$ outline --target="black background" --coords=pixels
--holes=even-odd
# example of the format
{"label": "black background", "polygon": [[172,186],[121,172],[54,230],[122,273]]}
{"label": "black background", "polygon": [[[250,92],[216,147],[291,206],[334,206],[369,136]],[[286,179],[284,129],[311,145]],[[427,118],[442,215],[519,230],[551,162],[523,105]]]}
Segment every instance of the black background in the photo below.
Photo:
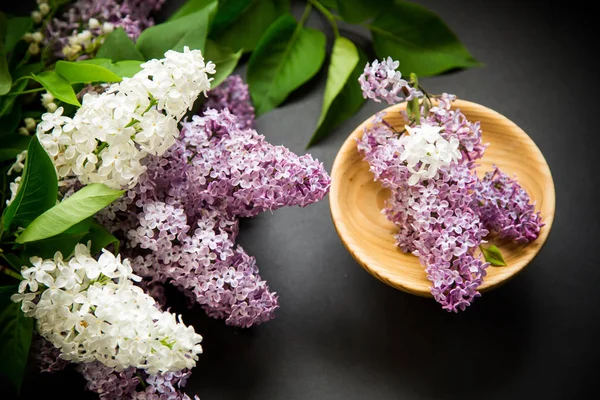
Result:
{"label": "black background", "polygon": [[[359,267],[342,245],[331,222],[328,199],[304,209],[287,208],[243,222],[240,242],[257,260],[262,275],[280,296],[280,307],[273,321],[247,330],[227,327],[223,322],[207,318],[199,307],[187,311],[178,292],[170,294],[175,309],[204,336],[204,352],[186,388],[189,395],[197,394],[203,399],[421,399],[592,398],[600,369],[600,324],[597,187],[598,75],[594,13],[580,2],[532,1],[423,0],[418,2],[438,12],[484,66],[424,80],[424,85],[433,93],[446,91],[497,110],[522,127],[540,147],[551,168],[556,189],[557,203],[555,220],[548,241],[538,256],[523,272],[506,285],[484,295],[462,314],[448,314],[435,301],[409,295],[382,284]],[[326,74],[320,74],[279,108],[259,118],[256,129],[275,144],[282,144],[302,154],[318,119]],[[74,372],[37,375],[32,370],[25,380],[22,398],[98,398],[83,390],[84,380]],[[335,155],[348,134],[383,105],[369,104],[335,131],[328,139],[309,150],[330,171]],[[314,11],[308,25],[328,30],[326,23]],[[169,1],[158,20],[173,11],[182,1]],[[296,16],[302,11],[302,3],[294,6]]]}

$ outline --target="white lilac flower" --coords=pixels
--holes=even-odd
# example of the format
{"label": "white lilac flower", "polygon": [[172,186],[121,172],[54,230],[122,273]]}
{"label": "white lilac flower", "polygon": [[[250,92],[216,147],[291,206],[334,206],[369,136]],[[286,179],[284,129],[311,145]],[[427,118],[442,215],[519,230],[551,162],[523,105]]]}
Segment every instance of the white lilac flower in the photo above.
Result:
{"label": "white lilac flower", "polygon": [[202,337],[194,331],[193,327],[184,325],[180,316],[161,311],[154,300],[132,281],[141,279],[133,273],[129,261],[104,250],[98,260],[94,259],[85,245],[79,244],[70,260],[64,260],[59,251],[53,259],[31,258],[32,267],[22,267],[22,274],[24,279],[19,286],[19,293],[12,296],[12,301],[20,303],[25,315],[36,319],[36,327],[39,334],[59,349],[61,358],[76,363],[98,361],[118,371],[131,367],[143,369],[152,374],[171,371],[177,371],[193,367],[202,351],[200,344]]}
{"label": "white lilac flower", "polygon": [[17,155],[16,160],[7,172],[7,175],[11,175],[13,172],[18,173],[22,172],[22,171],[24,167],[24,162],[26,158],[27,152],[27,150],[23,150],[22,152]]}
{"label": "white lilac flower", "polygon": [[414,185],[422,179],[430,179],[436,176],[437,172],[440,167],[446,166],[461,159],[462,155],[459,150],[459,142],[457,138],[453,137],[447,140],[439,134],[443,127],[431,125],[425,123],[417,127],[412,127],[406,126],[406,133],[398,139],[399,143],[402,147],[400,156],[400,160],[406,162],[408,169],[412,174],[408,181],[409,185]]}
{"label": "white lilac flower", "polygon": [[21,176],[17,176],[14,181],[9,184],[9,189],[11,193],[11,197],[6,201],[6,205],[9,206],[13,201],[16,197],[16,195],[19,189],[21,178]]}
{"label": "white lilac flower", "polygon": [[[111,85],[106,92],[100,94],[93,92],[84,94],[81,107],[72,119],[62,116],[62,107],[53,114],[45,113],[36,130],[41,144],[53,159],[60,179],[75,175],[84,184],[98,182],[113,188],[132,188],[145,170],[142,161],[146,155],[162,155],[175,141],[179,134],[177,124],[186,111],[190,110],[199,94],[210,89],[210,79],[207,74],[214,74],[214,63],[205,62],[199,50],[190,50],[186,47],[183,52],[167,51],[163,60],[151,60],[142,65],[142,70],[131,78],[124,78],[122,82]],[[50,99],[43,98],[43,102],[49,103]]]}

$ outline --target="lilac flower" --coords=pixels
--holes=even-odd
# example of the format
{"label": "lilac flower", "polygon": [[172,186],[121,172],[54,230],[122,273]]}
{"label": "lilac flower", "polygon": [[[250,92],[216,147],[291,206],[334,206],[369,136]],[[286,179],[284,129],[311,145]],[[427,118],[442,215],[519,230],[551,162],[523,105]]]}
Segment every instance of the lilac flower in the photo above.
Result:
{"label": "lilac flower", "polygon": [[57,348],[41,336],[36,335],[32,343],[31,353],[41,372],[48,372],[50,373],[62,370],[68,365],[68,361],[59,358],[60,353],[60,349]]}
{"label": "lilac flower", "polygon": [[535,213],[535,207],[526,191],[522,188],[516,180],[510,178],[494,165],[494,170],[486,173],[484,177],[478,184],[476,190],[476,195],[474,206],[478,211],[486,227],[494,234],[502,238],[509,239],[518,243],[529,243],[537,238],[543,225],[539,211]]}
{"label": "lilac flower", "polygon": [[254,128],[255,111],[252,105],[249,92],[248,85],[243,81],[239,75],[232,75],[227,78],[218,86],[208,92],[207,99],[204,104],[202,110],[204,112],[209,109],[213,109],[220,111],[226,108],[237,117],[237,123],[240,129]]}
{"label": "lilac flower", "polygon": [[151,283],[171,283],[192,298],[205,309],[208,315],[217,318],[224,318],[229,325],[247,327],[272,319],[277,306],[277,296],[260,276],[254,259],[235,243],[238,232],[238,218],[251,217],[261,212],[291,205],[305,206],[323,198],[329,189],[330,181],[322,165],[308,155],[299,157],[281,146],[273,146],[251,129],[241,129],[235,116],[227,109],[220,111],[209,109],[203,117],[194,116],[190,122],[184,123],[180,138],[162,157],[150,157],[137,186],[132,189],[119,201],[113,204],[102,213],[101,221],[125,241],[124,252],[131,258],[133,269]]}
{"label": "lilac flower", "polygon": [[404,100],[408,101],[423,96],[422,92],[409,85],[407,81],[401,78],[401,73],[395,70],[399,67],[399,61],[394,61],[389,57],[380,62],[376,60],[371,64],[367,63],[363,73],[359,78],[360,85],[363,92],[363,96],[376,102],[380,102],[382,99],[389,104],[394,104]]}

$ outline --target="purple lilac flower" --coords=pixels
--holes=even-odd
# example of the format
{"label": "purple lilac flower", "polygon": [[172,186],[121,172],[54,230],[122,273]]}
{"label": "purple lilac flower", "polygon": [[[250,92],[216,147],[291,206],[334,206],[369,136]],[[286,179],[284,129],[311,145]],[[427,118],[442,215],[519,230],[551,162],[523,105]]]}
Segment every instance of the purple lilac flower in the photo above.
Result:
{"label": "purple lilac flower", "polygon": [[62,370],[68,365],[68,361],[59,358],[60,350],[53,345],[41,336],[36,335],[32,343],[31,353],[35,361],[41,372],[48,372],[50,373]]}
{"label": "purple lilac flower", "polygon": [[535,213],[535,203],[531,203],[530,197],[515,179],[511,179],[494,165],[494,170],[486,173],[484,177],[478,184],[476,190],[476,196],[474,206],[478,211],[487,229],[498,237],[509,239],[518,243],[529,243],[537,238],[543,225],[539,211]]}
{"label": "purple lilac flower", "polygon": [[[114,28],[122,27],[132,40],[136,40],[144,29],[155,24],[150,14],[160,9],[166,0],[78,0],[69,6],[67,10],[60,17],[52,19],[46,26],[45,44],[52,47],[54,56],[58,58],[65,58],[63,50],[67,45],[72,44],[74,38],[79,32],[88,30],[91,34],[91,43],[97,38],[107,33],[104,24],[108,23]],[[90,25],[90,20],[96,20],[98,24]]]}
{"label": "purple lilac flower", "polygon": [[367,63],[362,74],[359,78],[359,82],[363,91],[363,96],[376,102],[386,101],[389,104],[394,104],[405,100],[407,101],[423,96],[422,92],[409,85],[407,81],[401,78],[401,73],[396,70],[399,65],[399,61],[394,61],[389,57],[380,62],[375,59],[371,64]]}
{"label": "purple lilac flower", "polygon": [[[101,400],[121,399],[126,400],[191,400],[187,394],[181,392],[191,374],[189,370],[153,375],[148,375],[145,371],[131,367],[119,372],[96,361],[97,362],[79,364],[78,369],[87,381],[86,388],[98,394]],[[199,399],[196,395],[193,399]]]}
{"label": "purple lilac flower", "polygon": [[207,110],[204,117],[194,116],[192,121],[184,123],[180,139],[164,156],[149,158],[146,172],[140,179],[139,184],[120,200],[105,210],[101,217],[102,222],[125,241],[124,252],[131,260],[136,273],[145,277],[149,282],[172,283],[202,306],[211,317],[226,319],[228,325],[247,327],[272,319],[277,306],[277,297],[259,275],[255,260],[234,242],[238,233],[238,221],[240,217],[252,217],[261,212],[291,205],[305,206],[323,198],[329,189],[330,181],[322,165],[307,154],[300,157],[281,146],[273,146],[253,130],[240,128],[234,115],[226,108],[222,111]]}
{"label": "purple lilac flower", "polygon": [[227,78],[218,86],[209,91],[202,110],[204,112],[209,109],[214,109],[218,111],[228,108],[231,113],[237,117],[237,122],[240,129],[247,129],[254,128],[255,112],[251,102],[248,86],[239,75],[232,75]]}

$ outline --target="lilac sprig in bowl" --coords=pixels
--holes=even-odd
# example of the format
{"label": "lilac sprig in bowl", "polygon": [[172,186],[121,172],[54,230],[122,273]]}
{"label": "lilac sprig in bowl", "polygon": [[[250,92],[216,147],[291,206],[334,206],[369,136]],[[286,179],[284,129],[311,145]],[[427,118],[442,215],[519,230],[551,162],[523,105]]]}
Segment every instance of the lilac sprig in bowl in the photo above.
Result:
{"label": "lilac sprig in bowl", "polygon": [[433,297],[448,311],[462,311],[484,292],[502,284],[523,270],[543,247],[551,228],[555,210],[555,190],[550,170],[544,156],[530,137],[508,118],[482,105],[457,99],[453,95],[432,96],[425,92],[414,77],[408,82],[392,72],[398,65],[389,61],[366,66],[361,82],[366,97],[383,99],[395,104],[367,120],[355,129],[341,147],[333,165],[330,204],[333,221],[341,240],[357,262],[371,274],[388,285],[419,296]]}

